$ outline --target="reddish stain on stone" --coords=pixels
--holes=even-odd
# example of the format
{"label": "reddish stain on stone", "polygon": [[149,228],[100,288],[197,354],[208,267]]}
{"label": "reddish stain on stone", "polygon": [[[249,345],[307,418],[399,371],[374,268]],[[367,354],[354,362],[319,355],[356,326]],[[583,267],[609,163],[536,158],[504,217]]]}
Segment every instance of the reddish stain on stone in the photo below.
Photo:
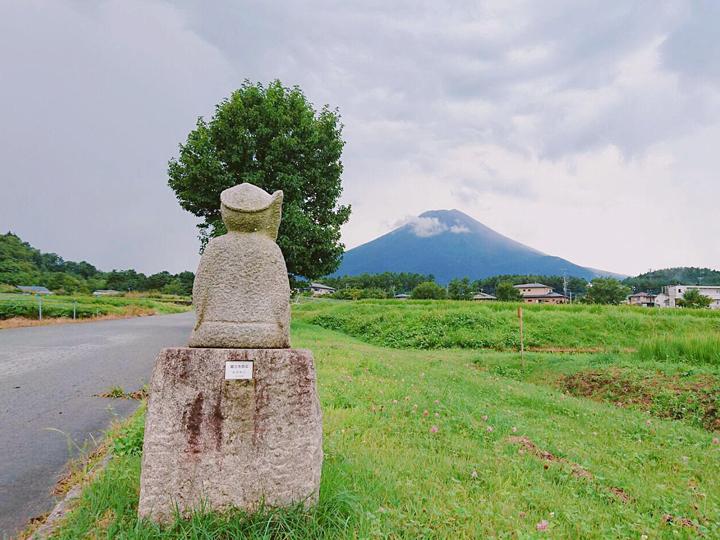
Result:
{"label": "reddish stain on stone", "polygon": [[221,406],[222,402],[222,392],[218,392],[210,419],[210,424],[215,442],[216,450],[220,451],[222,444],[222,438],[223,422],[224,418],[222,414]]}
{"label": "reddish stain on stone", "polygon": [[200,450],[198,439],[200,434],[202,422],[202,413],[204,398],[203,393],[199,392],[193,402],[187,415],[186,428],[188,435],[188,451],[194,454],[199,453],[201,449]]}

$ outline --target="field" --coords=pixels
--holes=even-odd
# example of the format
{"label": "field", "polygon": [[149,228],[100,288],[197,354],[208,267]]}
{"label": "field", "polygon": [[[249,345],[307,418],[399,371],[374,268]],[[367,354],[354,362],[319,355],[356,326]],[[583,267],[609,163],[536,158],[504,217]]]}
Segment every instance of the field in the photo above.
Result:
{"label": "field", "polygon": [[142,435],[142,412],[114,442],[115,454],[105,472],[92,482],[56,537],[192,538],[720,538],[720,444],[717,419],[720,372],[717,313],[684,311],[661,312],[575,306],[526,310],[526,330],[534,348],[592,350],[578,353],[530,352],[522,359],[513,349],[515,305],[476,306],[460,302],[368,302],[350,303],[322,301],[294,306],[293,346],[313,349],[316,360],[320,395],[324,414],[325,456],[320,504],[314,509],[268,510],[254,516],[201,514],[163,529],[136,519]]}
{"label": "field", "polygon": [[[175,313],[189,310],[189,300],[183,297],[168,295],[147,295],[131,294],[126,296],[109,297],[95,297],[87,295],[67,296],[51,295],[41,298],[43,319],[66,318],[73,318],[73,310],[77,319],[85,319],[106,316],[130,316]],[[28,319],[38,319],[39,315],[38,305],[40,301],[37,297],[31,295],[0,293],[0,321],[17,318]]]}

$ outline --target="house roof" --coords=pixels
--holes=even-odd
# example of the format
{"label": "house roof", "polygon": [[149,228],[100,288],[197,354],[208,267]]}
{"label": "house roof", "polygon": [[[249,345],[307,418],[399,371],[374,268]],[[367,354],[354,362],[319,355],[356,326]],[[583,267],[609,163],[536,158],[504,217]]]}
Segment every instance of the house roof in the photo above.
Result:
{"label": "house roof", "polygon": [[495,300],[496,298],[495,296],[485,293],[481,291],[473,295],[473,299],[475,300],[484,299],[491,300]]}
{"label": "house roof", "polygon": [[335,290],[333,287],[328,286],[321,283],[312,283],[311,282],[310,287],[316,289]]}
{"label": "house roof", "polygon": [[527,284],[522,284],[514,285],[515,288],[551,288],[547,285],[546,285],[539,283],[525,283]]}
{"label": "house roof", "polygon": [[51,291],[45,287],[41,286],[17,286],[17,290],[18,289],[24,292],[27,292],[43,294],[51,294]]}
{"label": "house roof", "polygon": [[653,297],[657,296],[657,295],[649,293],[643,292],[639,292],[629,295],[629,297]]}
{"label": "house roof", "polygon": [[394,298],[409,298],[410,296],[409,294],[402,293],[394,295]]}

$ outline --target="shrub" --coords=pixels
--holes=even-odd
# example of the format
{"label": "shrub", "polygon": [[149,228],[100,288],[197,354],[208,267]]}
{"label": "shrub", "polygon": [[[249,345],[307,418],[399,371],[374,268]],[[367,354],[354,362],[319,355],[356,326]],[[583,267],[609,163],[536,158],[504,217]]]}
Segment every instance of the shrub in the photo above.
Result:
{"label": "shrub", "polygon": [[446,296],[446,290],[437,284],[437,283],[430,281],[418,284],[412,291],[411,298],[416,299],[444,299]]}

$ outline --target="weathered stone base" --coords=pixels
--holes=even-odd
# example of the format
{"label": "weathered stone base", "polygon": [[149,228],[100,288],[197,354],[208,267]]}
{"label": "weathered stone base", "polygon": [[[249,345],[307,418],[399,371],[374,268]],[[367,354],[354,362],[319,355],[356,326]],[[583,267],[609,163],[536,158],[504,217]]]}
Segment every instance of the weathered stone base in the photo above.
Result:
{"label": "weathered stone base", "polygon": [[[200,507],[220,511],[234,507],[252,511],[262,503],[269,506],[283,506],[302,501],[309,505],[317,501],[322,463],[322,419],[316,390],[314,362],[310,351],[291,349],[234,349],[172,348],[161,351],[152,376],[144,439],[139,515],[159,521],[171,521],[176,506],[184,515]],[[224,380],[226,361],[253,361],[253,380]]]}

